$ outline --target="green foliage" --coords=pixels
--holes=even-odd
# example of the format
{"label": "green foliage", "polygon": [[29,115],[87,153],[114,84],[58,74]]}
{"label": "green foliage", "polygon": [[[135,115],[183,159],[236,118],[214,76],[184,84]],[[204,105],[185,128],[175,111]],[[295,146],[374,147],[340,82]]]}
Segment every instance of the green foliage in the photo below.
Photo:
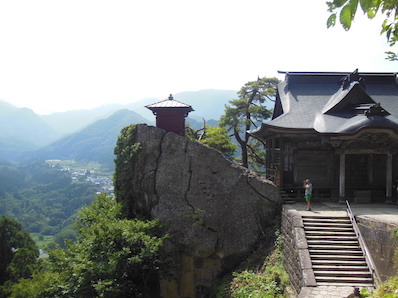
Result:
{"label": "green foliage", "polygon": [[[217,289],[217,298],[233,298],[256,297],[288,297],[287,290],[289,286],[289,277],[283,266],[284,258],[282,252],[282,239],[279,234],[279,230],[273,231],[274,227],[270,227],[263,244],[234,272],[232,274],[232,278],[226,276]],[[275,238],[274,246],[270,248],[268,242]]]}
{"label": "green foliage", "polygon": [[[364,14],[366,14],[369,19],[373,19],[378,13],[382,13],[386,17],[381,26],[382,26],[381,34],[385,34],[390,45],[393,47],[398,40],[398,2],[394,0],[334,0],[327,2],[328,10],[331,14],[327,21],[327,28],[335,26],[337,17],[338,15],[340,23],[345,30],[349,30],[355,17],[357,10],[359,4]],[[388,54],[387,59],[390,60],[397,60],[397,56],[396,53],[390,52],[385,52]]]}
{"label": "green foliage", "polygon": [[4,216],[0,218],[0,297],[2,297],[8,290],[11,285],[19,279],[31,276],[38,268],[37,260],[39,253],[35,243],[27,232],[23,230],[22,225],[13,219]]}
{"label": "green foliage", "polygon": [[[31,233],[30,235],[35,242],[38,247],[43,249],[47,249],[55,240],[54,241],[54,236],[50,235],[43,235],[39,233]],[[62,240],[62,244],[63,242],[65,240]]]}
{"label": "green foliage", "polygon": [[372,297],[377,298],[397,298],[398,296],[398,276],[394,276],[383,283],[379,285],[373,293]]}
{"label": "green foliage", "polygon": [[14,218],[23,225],[28,232],[44,235],[55,235],[72,223],[78,209],[94,200],[95,196],[96,188],[92,185],[85,183],[73,183],[69,172],[50,166],[44,162],[38,161],[18,164],[4,163],[0,163],[0,214]]}
{"label": "green foliage", "polygon": [[149,297],[152,293],[150,289],[156,288],[152,283],[160,265],[159,250],[165,241],[165,236],[160,236],[160,225],[158,221],[151,221],[129,220],[122,217],[122,206],[111,197],[101,194],[91,205],[83,208],[79,214],[77,224],[79,235],[75,242],[69,242],[66,249],[57,248],[49,252],[47,271],[34,275],[32,280],[23,279],[12,288],[12,297]]}
{"label": "green foliage", "polygon": [[257,154],[258,150],[256,143],[259,142],[252,138],[247,132],[252,129],[257,127],[257,125],[272,115],[272,111],[268,110],[264,104],[267,101],[273,101],[276,93],[276,87],[279,82],[279,80],[275,78],[268,78],[264,77],[255,81],[248,82],[238,91],[239,99],[229,101],[229,105],[226,106],[225,111],[220,120],[220,126],[225,128],[230,131],[240,146],[242,154],[241,158],[241,162],[243,166],[248,168],[250,163],[254,165],[253,161],[257,161],[262,156]]}
{"label": "green foliage", "polygon": [[204,218],[206,214],[205,210],[201,209],[195,209],[194,211],[185,213],[184,216],[192,219],[193,223],[193,226],[199,226],[197,225],[205,226]]}
{"label": "green foliage", "polygon": [[237,145],[231,142],[227,133],[227,129],[220,127],[212,127],[208,126],[210,127],[206,127],[206,131],[203,138],[199,141],[202,143],[223,153],[225,157],[230,158],[234,155],[235,151],[236,151]]}
{"label": "green foliage", "polygon": [[[54,235],[54,237],[52,237],[52,241],[53,241],[62,247],[65,248],[65,240],[76,240],[78,233],[72,223],[64,228],[59,232]],[[49,246],[47,245],[48,246],[43,246],[45,247]]]}
{"label": "green foliage", "polygon": [[244,271],[239,273],[235,273],[235,277],[233,282],[232,293],[231,297],[235,298],[258,297],[283,297],[283,290],[280,286],[281,281],[278,273],[273,266],[268,272],[261,274],[256,273],[252,271]]}
{"label": "green foliage", "polygon": [[61,297],[54,294],[59,292],[58,285],[62,284],[58,273],[53,272],[49,271],[42,272],[33,274],[32,279],[20,279],[19,282],[13,285],[10,292],[10,297],[15,298],[25,298],[29,297],[33,298],[50,297]]}
{"label": "green foliage", "polygon": [[123,202],[123,206],[129,209],[124,211],[131,216],[142,215],[135,205],[135,198],[137,195],[137,190],[140,189],[133,184],[136,164],[135,163],[135,158],[137,154],[141,149],[141,144],[135,142],[136,125],[131,125],[123,128],[119,136],[114,151],[115,157],[115,170],[113,182],[114,182],[114,191],[117,202]]}
{"label": "green foliage", "polygon": [[215,149],[219,151],[227,158],[231,159],[235,153],[238,146],[231,141],[227,131],[224,127],[204,125],[205,126],[197,130],[194,130],[188,126],[186,128],[186,136],[189,140],[193,141],[197,141],[203,144]]}
{"label": "green foliage", "polygon": [[217,297],[231,297],[235,298],[256,297],[287,297],[285,290],[289,283],[289,278],[283,266],[283,258],[280,249],[276,248],[266,259],[261,270],[245,270],[233,273],[233,280],[223,292],[219,292]]}

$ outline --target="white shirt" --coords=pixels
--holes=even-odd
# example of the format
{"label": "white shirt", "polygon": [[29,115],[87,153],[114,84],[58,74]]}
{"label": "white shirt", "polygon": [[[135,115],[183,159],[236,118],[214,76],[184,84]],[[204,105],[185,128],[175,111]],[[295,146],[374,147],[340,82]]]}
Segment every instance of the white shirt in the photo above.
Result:
{"label": "white shirt", "polygon": [[305,195],[309,194],[310,196],[312,193],[312,188],[313,188],[311,183],[307,184],[305,186]]}

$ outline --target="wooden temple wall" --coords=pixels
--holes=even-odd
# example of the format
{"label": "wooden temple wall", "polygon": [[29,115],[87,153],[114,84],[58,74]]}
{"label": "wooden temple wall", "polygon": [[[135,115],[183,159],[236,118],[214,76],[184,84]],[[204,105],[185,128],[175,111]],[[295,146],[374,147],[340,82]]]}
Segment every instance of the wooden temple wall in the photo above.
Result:
{"label": "wooden temple wall", "polygon": [[[340,158],[341,154],[335,150],[328,144],[322,144],[318,141],[309,140],[305,141],[295,139],[273,139],[267,149],[267,167],[273,169],[273,173],[274,183],[281,188],[296,194],[297,197],[302,196],[302,188],[303,182],[307,177],[311,180],[314,186],[316,196],[320,198],[339,198],[340,190]],[[391,195],[391,191],[394,201],[398,196],[397,191],[393,190],[387,191],[389,176],[387,175],[391,175],[394,182],[398,177],[398,155],[395,154],[389,157],[385,152],[379,152],[375,151],[375,154],[353,153],[345,154],[345,196],[349,199],[355,200],[359,193],[366,193],[371,198],[372,202],[384,202],[387,196]],[[389,174],[389,166],[392,169]]]}

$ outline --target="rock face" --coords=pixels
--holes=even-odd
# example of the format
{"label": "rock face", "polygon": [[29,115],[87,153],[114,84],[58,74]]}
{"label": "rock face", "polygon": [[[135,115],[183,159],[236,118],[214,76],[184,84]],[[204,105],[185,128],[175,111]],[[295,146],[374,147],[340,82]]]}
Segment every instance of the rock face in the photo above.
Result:
{"label": "rock face", "polygon": [[279,212],[281,203],[279,194],[274,184],[227,160],[217,151],[173,133],[142,124],[136,126],[134,143],[141,143],[141,148],[134,161],[134,180],[136,199],[132,206],[134,212],[145,215],[150,218],[159,218],[168,228],[168,233],[172,236],[170,248],[180,266],[180,276],[171,282],[162,282],[161,287],[162,297],[204,297],[211,292],[214,280],[220,273],[232,267],[243,256],[250,251],[262,235],[262,230],[271,225],[275,215]]}

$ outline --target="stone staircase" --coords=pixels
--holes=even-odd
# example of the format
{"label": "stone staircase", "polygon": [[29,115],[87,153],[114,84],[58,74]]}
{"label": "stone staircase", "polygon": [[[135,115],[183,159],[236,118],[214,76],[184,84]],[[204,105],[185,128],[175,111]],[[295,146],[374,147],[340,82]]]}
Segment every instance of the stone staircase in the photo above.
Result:
{"label": "stone staircase", "polygon": [[364,257],[350,220],[349,217],[339,216],[303,216],[302,218],[310,256],[316,282],[318,286],[347,286],[372,287],[374,283],[371,274]]}

